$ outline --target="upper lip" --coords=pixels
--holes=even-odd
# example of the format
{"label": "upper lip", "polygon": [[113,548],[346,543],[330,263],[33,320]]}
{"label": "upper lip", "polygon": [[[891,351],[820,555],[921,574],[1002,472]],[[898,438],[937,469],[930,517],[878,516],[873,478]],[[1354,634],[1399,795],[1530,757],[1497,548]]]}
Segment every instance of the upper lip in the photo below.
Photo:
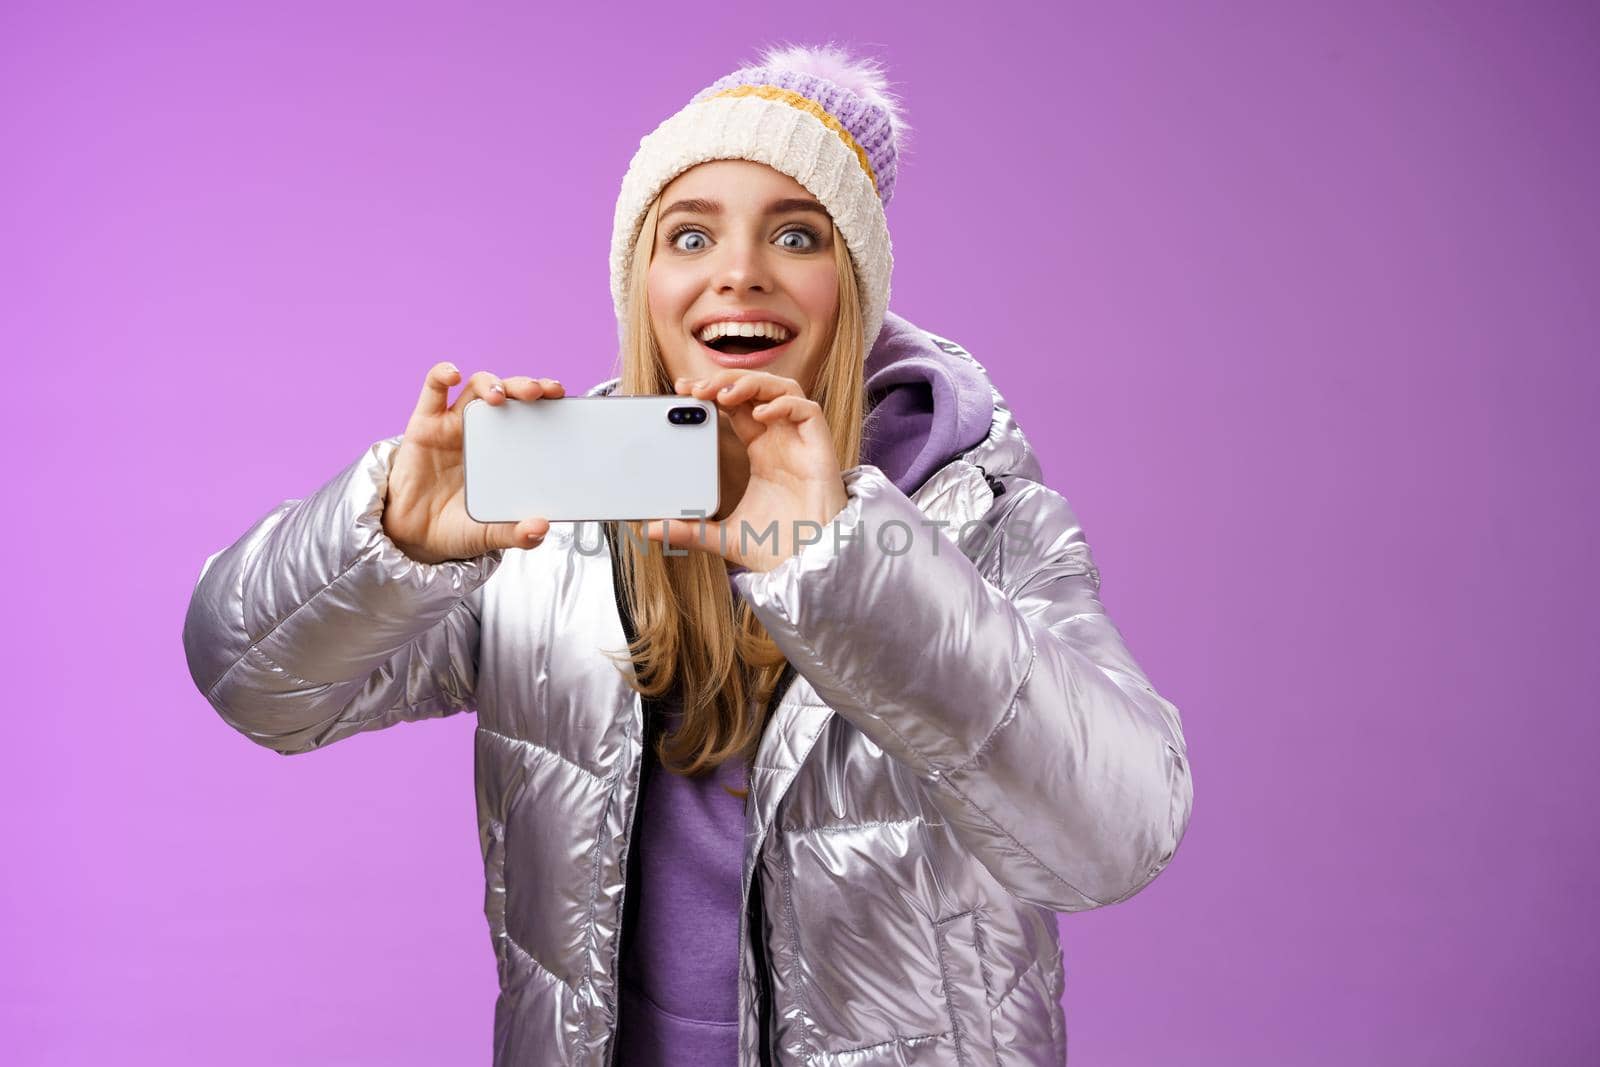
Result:
{"label": "upper lip", "polygon": [[772,322],[782,326],[792,335],[797,334],[798,330],[786,318],[771,312],[752,310],[730,310],[707,315],[694,325],[691,332],[696,338],[705,327],[718,322]]}

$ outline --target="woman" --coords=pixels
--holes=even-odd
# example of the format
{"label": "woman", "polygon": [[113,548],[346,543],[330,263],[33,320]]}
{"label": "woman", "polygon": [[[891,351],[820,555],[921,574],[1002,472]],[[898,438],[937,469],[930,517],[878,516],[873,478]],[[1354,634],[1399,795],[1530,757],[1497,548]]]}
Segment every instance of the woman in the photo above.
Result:
{"label": "woman", "polygon": [[888,312],[890,248],[884,210],[893,190],[901,118],[878,69],[833,49],[776,49],[709,87],[640,143],[618,200],[610,266],[621,341],[620,375],[588,391],[692,395],[718,404],[724,481],[720,511],[707,522],[474,524],[461,507],[461,410],[470,399],[538,401],[565,394],[551,379],[475,373],[450,403],[459,370],[433,367],[403,436],[380,442],[309,499],[283,503],[202,569],[183,635],[194,679],[223,719],[262,745],[293,754],[401,721],[476,709],[476,776],[488,919],[499,970],[495,1064],[1064,1063],[1063,974],[1055,915],[1126,900],[1168,865],[1186,828],[1193,796],[1178,710],[1153,690],[1101,606],[1090,549],[1066,500],[1046,486],[1027,440],[981,366],[961,348]]}

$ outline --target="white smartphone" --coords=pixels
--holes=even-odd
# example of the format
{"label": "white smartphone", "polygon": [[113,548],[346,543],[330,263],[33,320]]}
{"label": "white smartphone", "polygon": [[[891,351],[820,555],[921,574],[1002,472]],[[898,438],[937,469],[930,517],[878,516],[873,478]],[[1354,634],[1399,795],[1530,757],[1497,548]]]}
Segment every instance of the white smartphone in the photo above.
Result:
{"label": "white smartphone", "polygon": [[718,409],[708,401],[670,395],[607,396],[506,400],[497,406],[477,397],[463,409],[465,507],[469,516],[477,522],[515,522],[536,516],[555,521],[663,519],[713,515],[719,508]]}

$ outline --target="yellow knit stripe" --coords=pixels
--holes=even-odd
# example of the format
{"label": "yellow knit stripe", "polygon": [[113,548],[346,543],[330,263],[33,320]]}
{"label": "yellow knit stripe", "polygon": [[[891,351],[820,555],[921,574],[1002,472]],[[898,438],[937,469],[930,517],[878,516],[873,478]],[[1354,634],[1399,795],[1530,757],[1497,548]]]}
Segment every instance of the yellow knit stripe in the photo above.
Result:
{"label": "yellow knit stripe", "polygon": [[719,91],[706,98],[755,96],[784,103],[813,115],[839,136],[846,146],[852,150],[877,191],[878,181],[867,153],[841,123],[817,103],[793,91],[770,85],[742,85]]}

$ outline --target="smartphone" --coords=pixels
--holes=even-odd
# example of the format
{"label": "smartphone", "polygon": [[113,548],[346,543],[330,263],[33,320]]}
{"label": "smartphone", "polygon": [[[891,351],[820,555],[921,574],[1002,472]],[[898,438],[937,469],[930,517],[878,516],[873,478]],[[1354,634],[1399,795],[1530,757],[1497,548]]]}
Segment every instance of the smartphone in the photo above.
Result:
{"label": "smartphone", "polygon": [[476,397],[463,408],[465,509],[478,522],[515,522],[538,516],[550,521],[633,520],[711,516],[719,509],[718,409],[708,401],[669,395],[601,396],[506,400],[496,406]]}

